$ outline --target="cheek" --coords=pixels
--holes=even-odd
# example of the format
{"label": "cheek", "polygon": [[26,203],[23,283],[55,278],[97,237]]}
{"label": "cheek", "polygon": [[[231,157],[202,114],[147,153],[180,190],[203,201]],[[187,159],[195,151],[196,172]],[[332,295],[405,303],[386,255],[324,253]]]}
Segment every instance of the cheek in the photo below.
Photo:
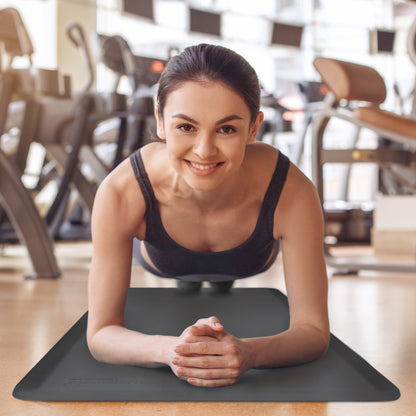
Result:
{"label": "cheek", "polygon": [[245,140],[243,138],[223,144],[222,150],[224,154],[226,154],[229,158],[237,161],[241,161],[243,160],[245,155],[246,145]]}
{"label": "cheek", "polygon": [[178,140],[173,136],[175,135],[169,135],[166,139],[166,144],[168,152],[172,154],[177,154],[181,152],[185,147],[185,142],[182,140]]}
{"label": "cheek", "polygon": [[173,167],[177,170],[183,158],[187,152],[187,150],[184,146],[184,144],[179,141],[173,140],[169,140],[169,137],[166,141],[166,147],[170,164]]}

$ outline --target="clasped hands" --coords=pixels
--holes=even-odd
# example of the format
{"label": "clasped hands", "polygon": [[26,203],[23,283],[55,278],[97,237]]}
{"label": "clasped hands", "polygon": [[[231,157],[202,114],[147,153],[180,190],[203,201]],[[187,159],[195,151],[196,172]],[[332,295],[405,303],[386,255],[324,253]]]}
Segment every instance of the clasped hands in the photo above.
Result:
{"label": "clasped hands", "polygon": [[215,387],[231,385],[237,382],[247,370],[251,368],[253,355],[246,342],[237,338],[226,332],[223,326],[216,316],[198,320],[195,324],[185,329],[178,339],[174,346],[169,365],[176,376],[195,386],[208,387]]}

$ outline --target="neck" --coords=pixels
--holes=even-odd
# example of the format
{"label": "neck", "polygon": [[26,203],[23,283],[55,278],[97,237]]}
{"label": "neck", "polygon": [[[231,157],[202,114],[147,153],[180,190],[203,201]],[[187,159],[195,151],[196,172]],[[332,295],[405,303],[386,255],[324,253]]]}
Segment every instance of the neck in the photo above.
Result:
{"label": "neck", "polygon": [[203,211],[216,209],[230,204],[230,200],[234,203],[239,200],[244,193],[243,187],[240,185],[244,182],[241,179],[241,174],[236,175],[234,178],[230,178],[227,182],[216,188],[211,190],[200,190],[192,188],[185,182],[181,179],[179,175],[175,173],[172,182],[173,196],[193,202]]}

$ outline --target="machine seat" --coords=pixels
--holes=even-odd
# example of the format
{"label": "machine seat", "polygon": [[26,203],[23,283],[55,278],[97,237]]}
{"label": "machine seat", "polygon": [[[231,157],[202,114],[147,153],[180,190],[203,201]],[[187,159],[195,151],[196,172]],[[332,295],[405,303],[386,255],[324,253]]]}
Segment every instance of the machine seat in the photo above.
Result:
{"label": "machine seat", "polygon": [[353,113],[356,118],[360,121],[371,125],[407,136],[416,139],[416,120],[406,117],[398,115],[389,111],[382,110],[381,108],[374,106],[363,106],[355,109]]}

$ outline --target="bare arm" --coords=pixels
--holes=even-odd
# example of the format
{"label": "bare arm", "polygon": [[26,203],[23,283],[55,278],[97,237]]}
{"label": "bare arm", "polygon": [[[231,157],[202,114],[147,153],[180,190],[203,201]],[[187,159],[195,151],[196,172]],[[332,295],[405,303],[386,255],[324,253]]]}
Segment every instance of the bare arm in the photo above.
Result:
{"label": "bare arm", "polygon": [[256,352],[255,367],[268,366],[277,366],[298,364],[319,358],[326,351],[329,340],[329,326],[327,306],[327,299],[328,283],[323,249],[324,225],[321,205],[315,188],[303,174],[295,167],[291,166],[289,173],[289,179],[276,211],[275,224],[276,237],[281,237],[281,244],[285,278],[290,311],[290,328],[286,331],[270,338],[246,340]]}
{"label": "bare arm", "polygon": [[134,236],[143,234],[144,226],[145,203],[128,161],[126,161],[101,184],[96,197],[92,217],[92,229],[93,255],[89,278],[88,292],[89,308],[87,338],[90,350],[96,359],[101,361],[118,364],[126,364],[148,366],[158,366],[167,364],[167,352],[174,341],[172,337],[151,336],[126,329],[124,319],[124,311],[126,299],[130,284],[132,257],[132,243]]}

